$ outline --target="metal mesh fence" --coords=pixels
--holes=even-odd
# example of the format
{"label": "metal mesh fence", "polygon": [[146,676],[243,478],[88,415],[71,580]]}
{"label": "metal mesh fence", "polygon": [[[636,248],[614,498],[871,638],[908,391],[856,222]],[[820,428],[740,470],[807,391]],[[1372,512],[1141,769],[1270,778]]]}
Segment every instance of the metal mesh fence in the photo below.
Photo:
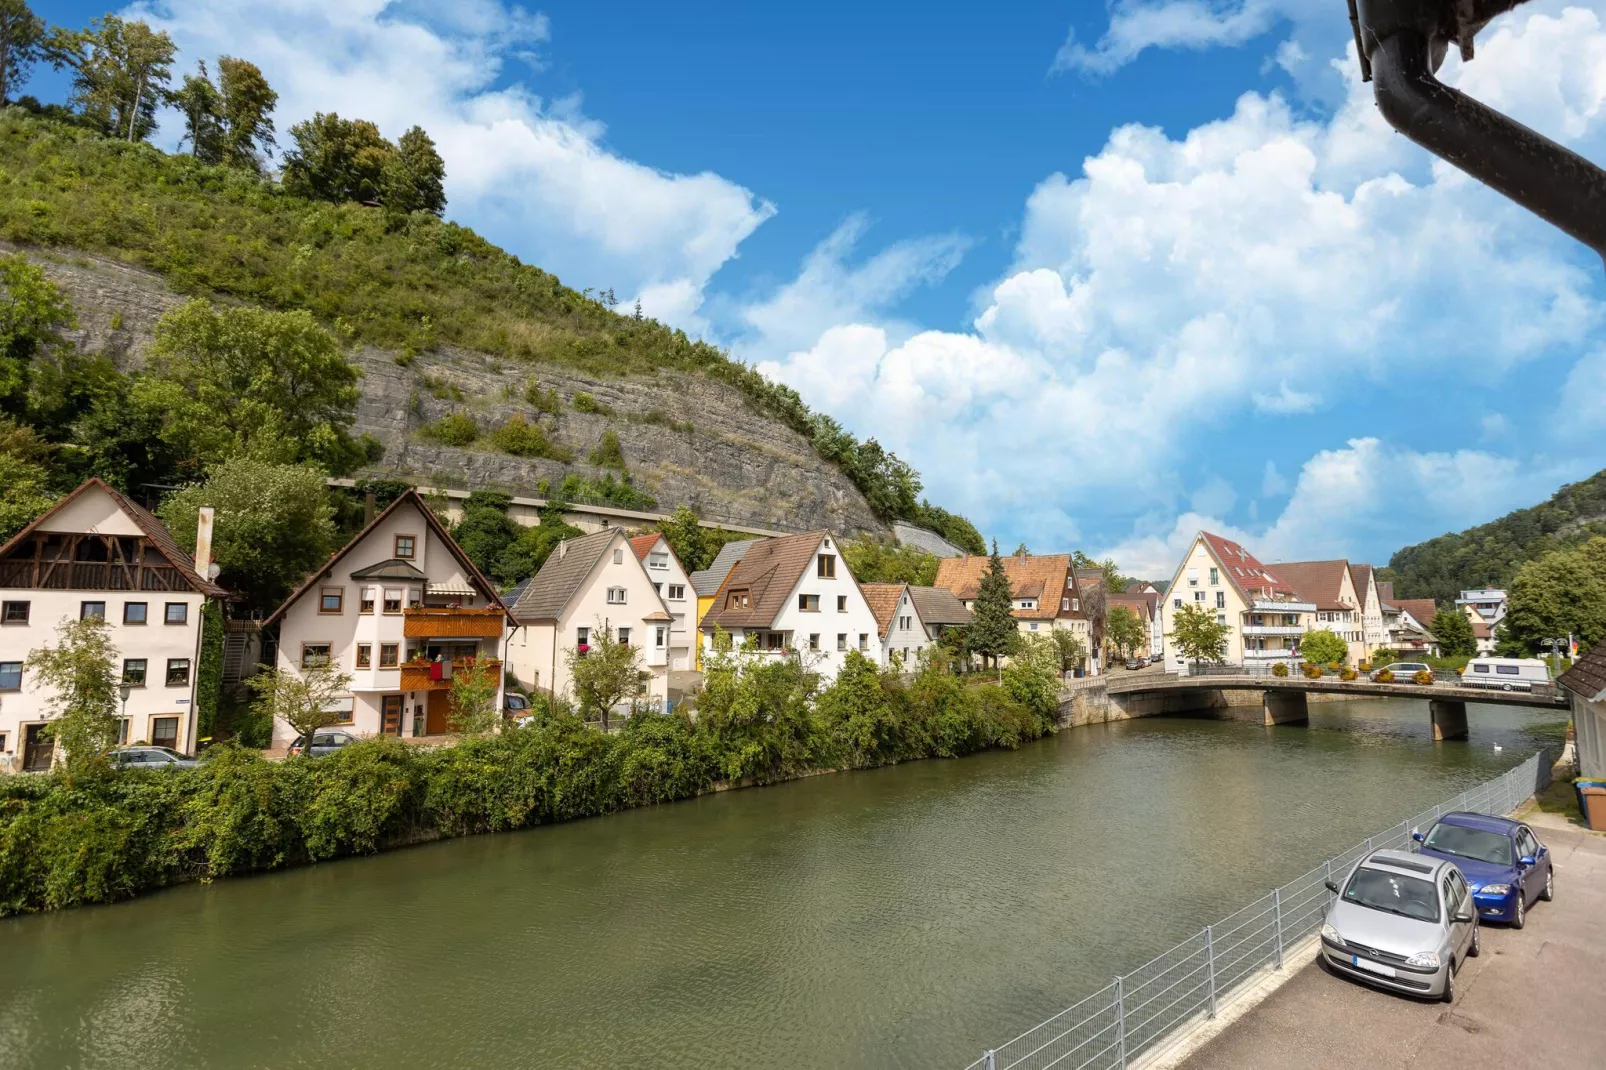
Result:
{"label": "metal mesh fence", "polygon": [[1215,1016],[1217,1009],[1265,969],[1282,967],[1286,949],[1318,932],[1328,906],[1327,880],[1337,880],[1372,850],[1409,848],[1412,830],[1425,830],[1443,814],[1459,810],[1506,815],[1549,782],[1551,762],[1542,750],[1508,772],[1419,813],[1332,858],[1186,940],[970,1064],[965,1070],[1121,1070],[1186,1024]]}

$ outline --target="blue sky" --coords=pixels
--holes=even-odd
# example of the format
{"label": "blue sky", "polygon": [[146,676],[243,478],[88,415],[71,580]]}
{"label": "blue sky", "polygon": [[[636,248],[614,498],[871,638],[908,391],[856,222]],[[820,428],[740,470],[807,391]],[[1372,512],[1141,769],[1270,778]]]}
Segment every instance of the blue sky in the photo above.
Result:
{"label": "blue sky", "polygon": [[[391,134],[419,121],[438,139],[449,166],[450,215],[577,286],[606,288],[758,365],[861,434],[876,436],[920,468],[933,500],[965,512],[1003,543],[1114,554],[1133,572],[1164,574],[1197,526],[1241,537],[1267,560],[1343,555],[1382,562],[1397,547],[1544,499],[1561,483],[1606,467],[1601,264],[1591,255],[1388,132],[1355,75],[1343,7],[1316,0],[1113,0],[1112,6],[817,3],[803,9],[730,3],[596,5],[282,0],[154,0],[133,9],[172,31],[185,60],[234,53],[258,61],[280,92],[279,130],[318,109],[373,118]],[[1606,158],[1606,89],[1589,75],[1606,63],[1606,4],[1540,0],[1484,31],[1474,64],[1448,63],[1444,76],[1594,158]],[[81,24],[100,4],[42,4],[46,18]],[[46,71],[32,91],[59,100],[65,85]]]}

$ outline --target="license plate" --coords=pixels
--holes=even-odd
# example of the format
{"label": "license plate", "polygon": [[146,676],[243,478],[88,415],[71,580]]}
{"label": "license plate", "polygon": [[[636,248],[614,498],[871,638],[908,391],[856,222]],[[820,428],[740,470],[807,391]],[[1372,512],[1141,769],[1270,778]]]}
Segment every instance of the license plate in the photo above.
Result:
{"label": "license plate", "polygon": [[1376,963],[1356,956],[1352,956],[1352,964],[1359,969],[1383,976],[1392,978],[1397,977],[1397,971],[1392,967]]}

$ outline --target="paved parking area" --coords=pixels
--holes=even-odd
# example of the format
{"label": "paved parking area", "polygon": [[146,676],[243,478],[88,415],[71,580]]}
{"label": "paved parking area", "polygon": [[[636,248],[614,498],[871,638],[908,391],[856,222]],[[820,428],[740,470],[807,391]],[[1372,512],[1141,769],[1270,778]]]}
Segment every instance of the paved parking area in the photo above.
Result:
{"label": "paved parking area", "polygon": [[1468,960],[1458,975],[1459,994],[1455,1005],[1420,1002],[1382,992],[1326,972],[1312,960],[1261,1004],[1180,1063],[1185,1070],[1349,1070],[1356,1069],[1464,1070],[1477,1066],[1584,1068],[1606,1067],[1606,835],[1590,834],[1547,814],[1524,815],[1553,853],[1557,876],[1556,900],[1534,905],[1524,931],[1485,926],[1480,957]]}

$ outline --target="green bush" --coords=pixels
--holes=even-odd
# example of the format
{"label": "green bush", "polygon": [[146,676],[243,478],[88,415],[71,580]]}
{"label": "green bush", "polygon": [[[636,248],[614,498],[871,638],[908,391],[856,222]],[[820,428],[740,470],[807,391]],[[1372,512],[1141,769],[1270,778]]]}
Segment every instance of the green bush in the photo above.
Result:
{"label": "green bush", "polygon": [[604,415],[612,415],[614,410],[610,406],[599,402],[589,393],[581,391],[575,393],[572,402],[576,411],[587,414]]}
{"label": "green bush", "polygon": [[612,429],[605,431],[597,447],[592,450],[588,459],[591,464],[598,467],[614,468],[622,472],[626,471],[627,466],[622,453],[621,444],[617,434]]}
{"label": "green bush", "polygon": [[1289,674],[1288,666],[1282,662],[1278,662],[1273,665],[1272,671],[1272,675],[1279,678],[1286,678]]}
{"label": "green bush", "polygon": [[497,450],[517,457],[548,458],[566,463],[573,462],[574,456],[572,451],[551,441],[540,426],[527,420],[520,414],[514,414],[491,434],[490,442]]}
{"label": "green bush", "polygon": [[446,446],[463,447],[471,445],[478,439],[480,431],[478,424],[471,416],[461,412],[453,412],[424,427],[420,432],[427,438]]}

